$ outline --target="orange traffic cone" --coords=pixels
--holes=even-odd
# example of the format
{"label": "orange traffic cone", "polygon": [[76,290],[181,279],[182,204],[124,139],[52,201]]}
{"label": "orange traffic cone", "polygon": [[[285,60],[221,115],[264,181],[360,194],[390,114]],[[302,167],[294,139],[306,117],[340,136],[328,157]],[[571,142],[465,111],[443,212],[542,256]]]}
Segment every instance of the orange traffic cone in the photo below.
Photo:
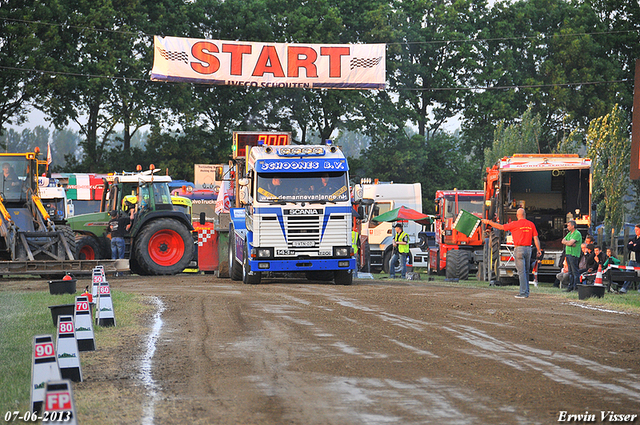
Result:
{"label": "orange traffic cone", "polygon": [[603,286],[602,271],[602,267],[603,266],[599,265],[595,280],[594,285]]}

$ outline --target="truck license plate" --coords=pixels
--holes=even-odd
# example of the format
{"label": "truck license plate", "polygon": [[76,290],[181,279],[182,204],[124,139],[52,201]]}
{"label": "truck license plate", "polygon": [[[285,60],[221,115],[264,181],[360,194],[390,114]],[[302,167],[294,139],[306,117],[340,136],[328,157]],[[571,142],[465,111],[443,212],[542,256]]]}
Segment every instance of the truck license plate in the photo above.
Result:
{"label": "truck license plate", "polygon": [[314,242],[312,241],[294,241],[293,244],[294,247],[312,247],[314,246]]}
{"label": "truck license plate", "polygon": [[545,259],[547,260],[542,260],[541,263],[543,265],[554,265],[555,263],[556,262],[552,259]]}

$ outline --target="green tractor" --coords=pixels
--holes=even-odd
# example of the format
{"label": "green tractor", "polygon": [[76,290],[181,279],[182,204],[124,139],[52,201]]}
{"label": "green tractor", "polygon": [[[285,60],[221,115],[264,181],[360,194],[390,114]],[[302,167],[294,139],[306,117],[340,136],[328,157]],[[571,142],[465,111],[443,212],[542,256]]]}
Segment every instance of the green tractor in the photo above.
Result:
{"label": "green tractor", "polygon": [[76,250],[78,258],[87,260],[111,257],[110,239],[108,235],[107,226],[110,219],[109,212],[115,210],[118,214],[133,217],[131,227],[125,235],[126,252],[131,272],[141,275],[170,275],[179,273],[188,267],[194,256],[196,248],[191,217],[181,211],[174,209],[168,183],[172,182],[169,176],[153,175],[156,170],[152,166],[150,170],[143,172],[115,174],[104,180],[104,189],[100,212],[80,215],[69,218],[68,223],[76,235]]}

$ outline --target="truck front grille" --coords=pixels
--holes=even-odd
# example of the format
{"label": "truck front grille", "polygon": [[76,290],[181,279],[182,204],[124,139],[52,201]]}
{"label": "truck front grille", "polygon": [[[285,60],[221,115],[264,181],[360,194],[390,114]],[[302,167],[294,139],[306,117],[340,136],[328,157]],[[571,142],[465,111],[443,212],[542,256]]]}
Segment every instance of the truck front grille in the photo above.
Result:
{"label": "truck front grille", "polygon": [[320,216],[285,216],[284,222],[286,231],[287,242],[288,248],[297,250],[295,252],[303,252],[308,251],[310,252],[317,251],[320,241]]}

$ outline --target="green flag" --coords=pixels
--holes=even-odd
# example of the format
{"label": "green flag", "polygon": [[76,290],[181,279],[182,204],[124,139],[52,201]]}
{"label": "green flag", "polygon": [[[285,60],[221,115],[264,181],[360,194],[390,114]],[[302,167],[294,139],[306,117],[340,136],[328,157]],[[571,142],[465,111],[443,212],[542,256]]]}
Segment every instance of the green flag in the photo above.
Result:
{"label": "green flag", "polygon": [[481,222],[480,218],[464,210],[461,210],[458,215],[454,223],[454,229],[461,233],[462,233],[469,237],[473,234]]}

